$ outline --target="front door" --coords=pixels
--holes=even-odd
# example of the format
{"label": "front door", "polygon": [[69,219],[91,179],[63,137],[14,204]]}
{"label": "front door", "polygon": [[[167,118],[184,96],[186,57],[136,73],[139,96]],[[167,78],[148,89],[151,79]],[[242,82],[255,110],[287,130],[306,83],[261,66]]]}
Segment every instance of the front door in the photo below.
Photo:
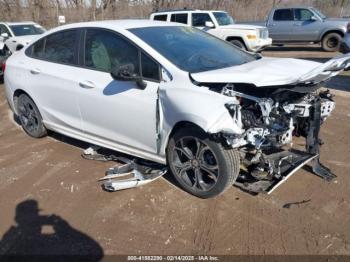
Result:
{"label": "front door", "polygon": [[321,32],[322,26],[321,24],[322,22],[319,18],[314,15],[310,10],[306,9],[298,8],[299,9],[294,9],[295,17],[294,29],[295,31],[295,40],[299,41],[303,41],[307,42],[312,41],[317,41]]}
{"label": "front door", "polygon": [[[133,148],[151,153],[156,153],[156,129],[157,122],[156,117],[158,89],[160,78],[160,73],[159,66],[154,60],[125,38],[114,32],[101,29],[87,29],[85,37],[83,57],[83,68],[81,74],[77,75],[80,85],[81,94],[79,97],[79,105],[81,112],[84,132],[99,139],[116,144],[121,148]],[[147,86],[143,89],[138,86],[135,82],[127,81],[116,81],[111,77],[110,73],[113,68],[126,64],[132,64],[134,68],[134,72],[142,76]]]}

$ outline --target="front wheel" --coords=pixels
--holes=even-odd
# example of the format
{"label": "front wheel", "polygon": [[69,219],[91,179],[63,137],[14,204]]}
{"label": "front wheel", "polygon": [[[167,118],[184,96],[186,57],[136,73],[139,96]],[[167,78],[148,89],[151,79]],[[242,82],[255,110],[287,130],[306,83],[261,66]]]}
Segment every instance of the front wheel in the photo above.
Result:
{"label": "front wheel", "polygon": [[241,40],[235,39],[233,40],[228,41],[233,45],[234,45],[243,50],[247,50],[246,46],[245,45]]}
{"label": "front wheel", "polygon": [[175,133],[170,140],[167,149],[167,162],[174,177],[184,190],[200,198],[208,198],[216,196],[222,193],[234,183],[239,173],[240,162],[238,153],[234,150],[230,149],[226,149],[219,143],[213,140],[204,132],[196,128],[185,128]]}
{"label": "front wheel", "polygon": [[322,47],[324,51],[329,52],[335,52],[339,50],[342,38],[342,37],[340,34],[336,33],[330,33],[326,35],[325,35],[322,40]]}

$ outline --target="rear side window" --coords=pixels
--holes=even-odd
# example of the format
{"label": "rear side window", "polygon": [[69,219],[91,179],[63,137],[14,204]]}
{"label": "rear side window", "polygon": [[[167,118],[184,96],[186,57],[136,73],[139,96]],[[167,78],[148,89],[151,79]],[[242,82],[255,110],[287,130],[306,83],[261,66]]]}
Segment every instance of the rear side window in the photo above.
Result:
{"label": "rear side window", "polygon": [[85,48],[85,56],[84,60],[85,66],[89,68],[107,72],[110,72],[113,67],[125,64],[133,64],[135,69],[135,73],[139,73],[139,53],[138,48],[125,39],[114,33],[109,31],[97,29],[89,29],[86,31]]}
{"label": "rear side window", "polygon": [[188,18],[188,14],[186,13],[182,13],[178,14],[172,14],[171,17],[171,22],[175,22],[185,24],[187,24]]}
{"label": "rear side window", "polygon": [[157,21],[167,21],[167,15],[155,15],[153,19]]}
{"label": "rear side window", "polygon": [[44,52],[45,42],[46,38],[42,39],[35,43],[32,47],[32,56],[36,58],[43,59],[44,57]]}
{"label": "rear side window", "polygon": [[205,27],[205,24],[207,21],[212,22],[212,19],[211,19],[209,14],[207,13],[193,13],[192,16],[192,26],[197,27]]}
{"label": "rear side window", "polygon": [[77,30],[69,30],[61,32],[55,33],[44,38],[38,41],[30,48],[26,52],[30,57],[46,60],[52,62],[76,65],[77,63],[77,51],[78,35]]}
{"label": "rear side window", "polygon": [[294,20],[293,12],[292,9],[279,9],[281,10],[276,10],[273,17],[273,20],[278,21],[289,21]]}

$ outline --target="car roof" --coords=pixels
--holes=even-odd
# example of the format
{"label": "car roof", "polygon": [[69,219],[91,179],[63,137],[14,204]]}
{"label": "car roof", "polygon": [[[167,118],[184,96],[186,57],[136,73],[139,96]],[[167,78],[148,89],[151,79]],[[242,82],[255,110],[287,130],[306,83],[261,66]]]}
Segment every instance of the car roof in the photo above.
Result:
{"label": "car roof", "polygon": [[154,14],[160,14],[177,13],[182,13],[199,12],[223,12],[227,13],[227,11],[219,10],[209,10],[193,9],[176,9],[174,10],[162,10],[155,12],[151,13]]}
{"label": "car roof", "polygon": [[134,28],[156,27],[173,26],[185,26],[187,25],[177,23],[158,21],[154,21],[146,19],[126,19],[122,20],[108,20],[100,21],[86,22],[76,23],[60,26],[54,29],[55,30],[70,29],[86,27],[95,27],[113,29],[118,30],[122,29],[126,30]]}
{"label": "car roof", "polygon": [[296,5],[292,5],[294,6],[285,6],[284,7],[282,6],[273,8],[276,10],[281,9],[304,9],[315,8],[311,6]]}
{"label": "car roof", "polygon": [[27,25],[31,24],[29,25],[34,24],[32,25],[36,24],[35,22],[31,21],[25,21],[21,22],[1,22],[10,26],[15,25]]}

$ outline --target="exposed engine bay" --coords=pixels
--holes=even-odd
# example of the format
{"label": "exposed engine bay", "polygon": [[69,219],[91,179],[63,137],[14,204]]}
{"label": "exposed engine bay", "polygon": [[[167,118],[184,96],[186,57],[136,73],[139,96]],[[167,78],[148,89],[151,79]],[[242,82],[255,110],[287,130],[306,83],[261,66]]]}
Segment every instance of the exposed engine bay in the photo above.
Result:
{"label": "exposed engine bay", "polygon": [[[225,104],[235,123],[239,125],[245,131],[241,134],[233,134],[221,133],[220,135],[229,146],[238,150],[241,156],[241,171],[236,183],[240,188],[251,193],[270,192],[296,171],[307,163],[311,163],[312,169],[315,174],[329,180],[335,177],[329,170],[319,163],[319,146],[323,143],[319,138],[320,125],[328,118],[335,107],[330,91],[319,91],[320,85],[289,86],[257,87],[245,84],[205,84],[209,89],[234,98],[233,103]],[[305,138],[305,149],[299,151],[293,147],[293,139],[297,137]]]}

